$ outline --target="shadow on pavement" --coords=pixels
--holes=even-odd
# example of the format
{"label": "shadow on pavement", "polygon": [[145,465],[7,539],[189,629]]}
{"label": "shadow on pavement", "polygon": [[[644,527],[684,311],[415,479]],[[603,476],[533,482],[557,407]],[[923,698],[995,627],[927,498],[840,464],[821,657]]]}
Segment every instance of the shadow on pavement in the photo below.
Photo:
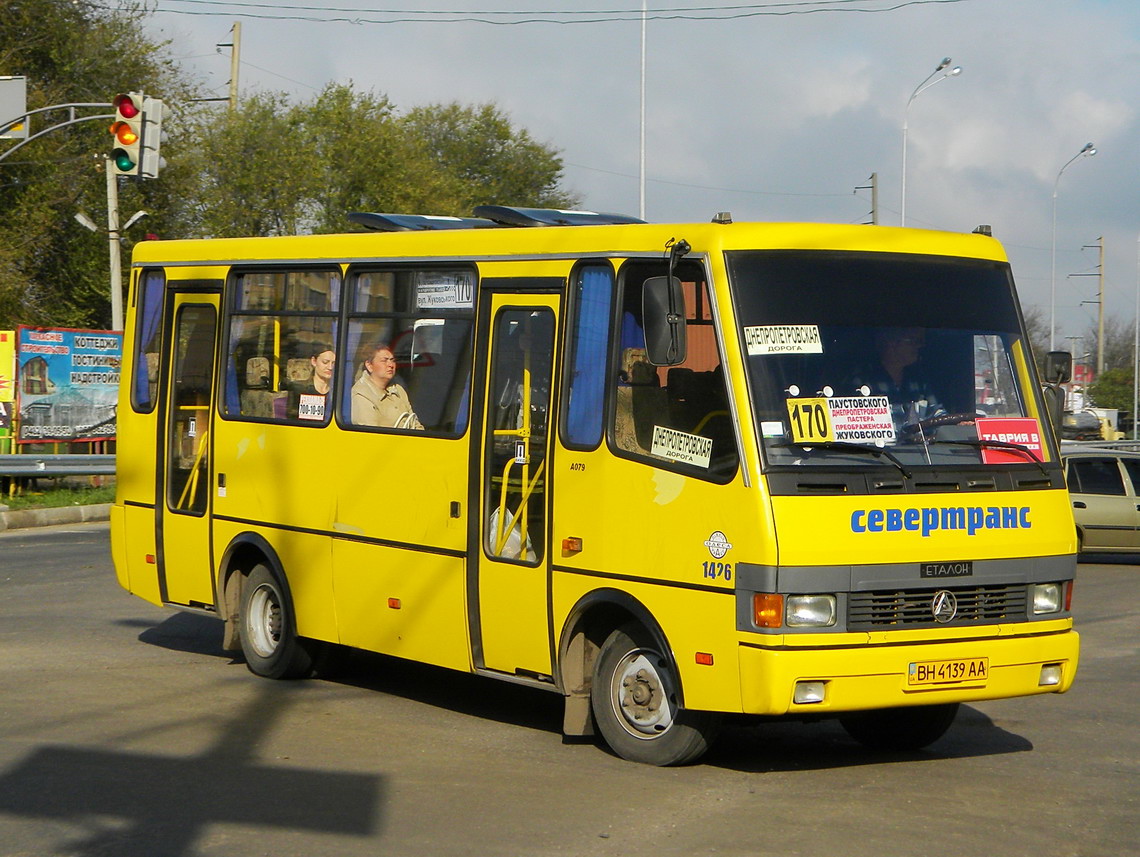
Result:
{"label": "shadow on pavement", "polygon": [[126,625],[136,625],[146,627],[138,636],[140,642],[174,651],[214,656],[233,660],[235,654],[222,649],[223,624],[219,619],[187,612],[176,612],[158,624],[134,621],[119,623]]}
{"label": "shadow on pavement", "polygon": [[974,708],[963,705],[948,732],[926,749],[912,752],[887,752],[868,749],[854,741],[836,720],[801,721],[776,719],[757,722],[741,718],[728,724],[704,760],[706,764],[747,772],[759,773],[825,769],[896,762],[979,757],[1031,751],[1033,746],[1031,742],[998,726],[986,715]]}
{"label": "shadow on pavement", "polygon": [[[748,772],[798,771],[908,761],[987,756],[1030,751],[1033,745],[1026,738],[1002,729],[978,709],[963,705],[949,732],[928,748],[919,752],[893,753],[870,750],[853,741],[835,719],[801,720],[730,718],[703,763]],[[467,716],[560,735],[564,702],[559,694],[364,651],[333,647],[333,653],[316,679],[378,693],[384,693]],[[222,624],[218,619],[180,612],[140,633],[139,641],[177,651],[220,657],[241,665],[241,659],[221,649]],[[592,739],[568,739],[571,743]]]}
{"label": "shadow on pavement", "polygon": [[194,756],[153,755],[93,748],[42,746],[0,776],[0,812],[30,818],[58,820],[86,830],[85,836],[57,847],[56,853],[89,857],[183,857],[193,854],[195,843],[210,824],[227,823],[323,833],[371,836],[380,828],[382,778],[376,775],[292,768],[257,760],[256,747],[291,703],[287,685],[267,684],[233,717],[213,746]]}

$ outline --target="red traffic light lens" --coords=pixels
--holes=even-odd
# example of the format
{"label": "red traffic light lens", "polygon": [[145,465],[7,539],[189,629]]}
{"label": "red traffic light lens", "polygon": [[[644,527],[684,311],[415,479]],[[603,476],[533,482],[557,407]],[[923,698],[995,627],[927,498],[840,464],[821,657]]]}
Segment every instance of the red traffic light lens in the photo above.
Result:
{"label": "red traffic light lens", "polygon": [[120,94],[114,99],[113,104],[118,114],[124,118],[129,119],[133,118],[139,114],[139,108],[130,96],[125,94]]}

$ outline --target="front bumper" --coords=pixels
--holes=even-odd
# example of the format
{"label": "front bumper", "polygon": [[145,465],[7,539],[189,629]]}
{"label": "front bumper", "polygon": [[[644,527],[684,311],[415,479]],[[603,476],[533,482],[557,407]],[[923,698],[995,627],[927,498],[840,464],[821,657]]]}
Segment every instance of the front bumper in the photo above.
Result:
{"label": "front bumper", "polygon": [[[1004,634],[975,639],[893,642],[888,634],[875,634],[882,641],[845,647],[814,645],[800,637],[795,645],[742,643],[739,649],[743,713],[765,715],[808,714],[955,702],[966,702],[1068,691],[1075,677],[1079,658],[1079,635],[1068,626],[1051,631],[1037,625],[1033,633],[1020,636]],[[979,660],[988,659],[987,677],[917,687],[908,685],[908,673],[912,663]],[[799,705],[794,700],[796,684],[807,681],[823,683],[823,700]],[[1043,666],[1059,666],[1060,678],[1055,684],[1041,685]]]}

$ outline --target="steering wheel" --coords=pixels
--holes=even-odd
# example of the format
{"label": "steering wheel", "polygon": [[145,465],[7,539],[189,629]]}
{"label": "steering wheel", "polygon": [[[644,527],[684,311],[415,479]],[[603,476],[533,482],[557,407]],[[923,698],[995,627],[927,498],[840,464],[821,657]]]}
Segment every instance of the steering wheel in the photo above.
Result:
{"label": "steering wheel", "polygon": [[978,415],[973,412],[960,412],[951,414],[943,414],[927,418],[914,423],[903,426],[900,430],[901,435],[910,436],[920,431],[924,434],[931,430],[935,430],[941,426],[954,425],[975,421]]}

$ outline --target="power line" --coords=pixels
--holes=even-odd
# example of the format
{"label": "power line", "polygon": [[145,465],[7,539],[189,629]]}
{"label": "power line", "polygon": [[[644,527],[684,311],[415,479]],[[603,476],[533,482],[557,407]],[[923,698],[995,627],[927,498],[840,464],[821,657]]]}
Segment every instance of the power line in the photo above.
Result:
{"label": "power line", "polygon": [[[637,22],[643,19],[641,9],[617,10],[476,10],[359,9],[351,7],[294,5],[244,0],[159,0],[154,12],[199,16],[217,16],[324,23],[377,24],[382,25],[406,23],[477,23],[500,26],[539,24],[571,25]],[[712,6],[675,7],[650,10],[645,19],[657,21],[727,21],[766,16],[783,16],[838,12],[871,14],[893,12],[910,6],[937,5],[965,2],[970,0],[797,0],[793,2],[776,2],[718,7]],[[195,6],[222,7],[217,9],[193,9],[169,8],[170,3]],[[285,14],[289,12],[338,13],[330,15]],[[382,19],[363,17],[368,15],[395,16]]]}

